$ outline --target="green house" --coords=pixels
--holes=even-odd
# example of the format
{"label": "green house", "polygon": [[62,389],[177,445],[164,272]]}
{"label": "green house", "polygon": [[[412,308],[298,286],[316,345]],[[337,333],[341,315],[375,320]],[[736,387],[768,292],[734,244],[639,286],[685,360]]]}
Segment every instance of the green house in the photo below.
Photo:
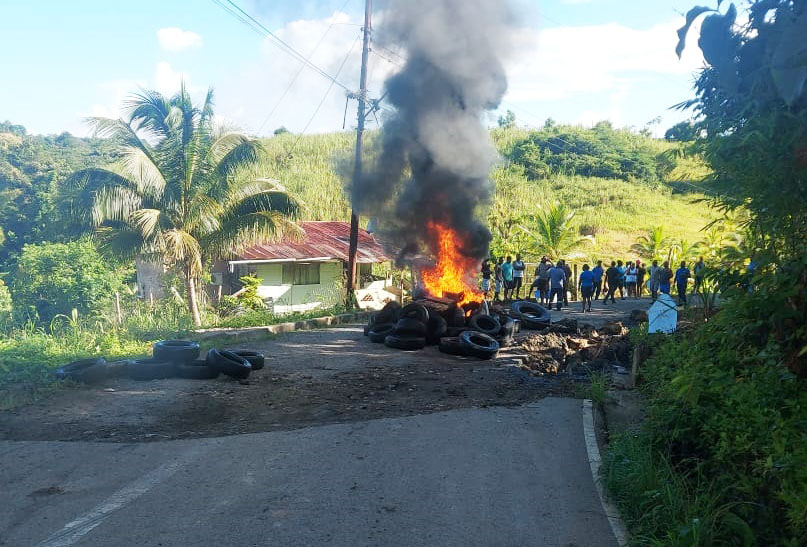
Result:
{"label": "green house", "polygon": [[[227,272],[222,272],[221,284],[227,286],[227,293],[238,291],[237,280],[243,275],[254,274],[260,279],[259,294],[278,313],[309,310],[318,307],[332,305],[343,301],[348,259],[350,223],[346,222],[318,221],[307,221],[299,223],[305,234],[301,241],[280,241],[250,247],[234,259],[227,262]],[[367,231],[360,229],[356,259],[359,280],[370,275],[373,264],[390,262],[379,242]]]}

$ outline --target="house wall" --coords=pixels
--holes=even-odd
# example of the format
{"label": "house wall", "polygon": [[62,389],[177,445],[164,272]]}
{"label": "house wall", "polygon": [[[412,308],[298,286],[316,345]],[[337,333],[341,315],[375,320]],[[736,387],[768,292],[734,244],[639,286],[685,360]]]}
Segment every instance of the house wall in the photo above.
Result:
{"label": "house wall", "polygon": [[282,313],[293,311],[303,311],[323,305],[328,305],[342,298],[340,286],[342,278],[342,262],[320,262],[320,284],[298,285],[284,284],[282,277],[283,263],[259,264],[250,264],[248,270],[262,280],[258,290],[259,296],[265,299],[273,298],[275,311]]}

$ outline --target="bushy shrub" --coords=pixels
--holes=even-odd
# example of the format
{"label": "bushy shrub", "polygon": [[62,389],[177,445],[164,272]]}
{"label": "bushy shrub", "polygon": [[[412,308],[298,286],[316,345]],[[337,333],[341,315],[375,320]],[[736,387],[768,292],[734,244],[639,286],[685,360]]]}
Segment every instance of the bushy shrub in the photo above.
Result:
{"label": "bushy shrub", "polygon": [[116,291],[121,290],[124,271],[117,269],[99,254],[92,242],[83,240],[65,243],[47,243],[26,245],[20,257],[11,287],[14,304],[21,311],[31,311],[45,324],[58,314],[70,315],[75,308],[81,316],[100,315],[110,304]]}

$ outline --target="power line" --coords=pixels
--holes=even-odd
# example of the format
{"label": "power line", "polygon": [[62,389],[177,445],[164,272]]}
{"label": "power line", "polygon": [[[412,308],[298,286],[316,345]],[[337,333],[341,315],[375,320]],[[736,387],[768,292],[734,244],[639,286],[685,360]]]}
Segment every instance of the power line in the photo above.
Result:
{"label": "power line", "polygon": [[[302,63],[280,97],[256,131],[258,135],[265,125],[266,125],[285,98],[288,93],[296,82],[303,69],[306,67],[306,63]],[[309,62],[320,46],[330,31],[337,23],[331,23],[321,37],[310,53],[307,59]],[[351,0],[345,0],[339,11],[342,12],[350,1]]]}
{"label": "power line", "polygon": [[308,67],[349,93],[352,92],[350,88],[338,81],[336,77],[332,76],[316,65],[286,42],[267,28],[239,6],[232,0],[211,0],[215,3],[257,33],[265,37],[271,37],[281,49]]}

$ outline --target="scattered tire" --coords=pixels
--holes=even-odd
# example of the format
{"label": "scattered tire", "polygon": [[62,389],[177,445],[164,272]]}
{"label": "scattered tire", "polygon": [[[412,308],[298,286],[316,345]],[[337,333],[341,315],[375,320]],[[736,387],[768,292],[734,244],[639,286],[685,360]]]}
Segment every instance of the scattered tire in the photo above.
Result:
{"label": "scattered tire", "polygon": [[516,323],[514,319],[507,316],[503,316],[503,320],[501,323],[501,327],[499,332],[499,336],[507,336],[512,337],[515,332]]}
{"label": "scattered tire", "polygon": [[144,381],[169,378],[175,375],[176,369],[176,364],[168,361],[160,361],[153,358],[137,359],[128,361],[126,367],[126,376],[131,379],[139,381]]}
{"label": "scattered tire", "polygon": [[402,350],[419,350],[425,348],[426,344],[426,340],[425,337],[410,336],[406,335],[390,334],[384,339],[384,344],[389,347]]}
{"label": "scattered tire", "polygon": [[399,318],[399,314],[401,307],[399,303],[395,301],[390,301],[379,311],[374,314],[372,321],[376,324],[382,324],[395,323]]}
{"label": "scattered tire", "polygon": [[429,318],[429,310],[424,306],[414,302],[409,304],[401,309],[399,319],[408,318],[415,319],[421,323],[426,324]]}
{"label": "scattered tire", "polygon": [[459,340],[460,344],[463,348],[466,355],[473,356],[483,359],[491,359],[496,356],[500,347],[498,342],[489,335],[475,331],[465,331],[460,335]]}
{"label": "scattered tire", "polygon": [[58,380],[69,380],[84,383],[93,383],[101,381],[109,377],[109,372],[106,366],[106,361],[102,358],[94,358],[75,361],[54,370],[54,374]]}
{"label": "scattered tire", "polygon": [[192,379],[216,379],[220,374],[218,370],[209,366],[206,359],[197,359],[186,363],[182,363],[176,366],[176,375],[181,378]]}
{"label": "scattered tire", "polygon": [[248,378],[252,370],[249,361],[242,357],[230,351],[212,348],[208,353],[206,359],[208,366],[217,370],[221,373],[236,379],[244,379]]}
{"label": "scattered tire", "polygon": [[425,337],[427,333],[427,328],[425,323],[413,318],[403,317],[395,324],[394,334],[417,337]]}
{"label": "scattered tire", "polygon": [[198,342],[186,340],[166,340],[155,343],[153,347],[153,356],[156,361],[179,363],[186,363],[198,358],[200,353],[200,346]]}
{"label": "scattered tire", "polygon": [[372,327],[368,333],[368,337],[372,343],[384,343],[385,337],[393,333],[395,326],[390,323],[386,324],[377,324]]}
{"label": "scattered tire", "polygon": [[544,307],[534,303],[525,301],[519,301],[512,304],[512,315],[517,319],[521,321],[521,326],[528,329],[538,330],[549,326],[551,322],[551,313]]}
{"label": "scattered tire", "polygon": [[491,336],[495,336],[499,334],[501,327],[498,319],[490,315],[484,314],[479,314],[472,316],[469,322],[469,329],[487,334]]}
{"label": "scattered tire", "polygon": [[435,314],[431,314],[426,325],[426,336],[427,344],[433,345],[439,343],[440,339],[447,333],[447,322],[442,316]]}
{"label": "scattered tire", "polygon": [[465,356],[465,353],[464,349],[460,343],[459,338],[455,337],[444,337],[440,339],[438,350],[441,352],[451,355]]}
{"label": "scattered tire", "polygon": [[463,309],[459,307],[455,307],[454,309],[449,311],[449,315],[447,317],[448,327],[464,327],[466,321],[465,314]]}
{"label": "scattered tire", "polygon": [[250,364],[253,372],[255,371],[263,369],[265,364],[265,358],[264,354],[250,350],[229,350],[235,354],[246,359]]}

